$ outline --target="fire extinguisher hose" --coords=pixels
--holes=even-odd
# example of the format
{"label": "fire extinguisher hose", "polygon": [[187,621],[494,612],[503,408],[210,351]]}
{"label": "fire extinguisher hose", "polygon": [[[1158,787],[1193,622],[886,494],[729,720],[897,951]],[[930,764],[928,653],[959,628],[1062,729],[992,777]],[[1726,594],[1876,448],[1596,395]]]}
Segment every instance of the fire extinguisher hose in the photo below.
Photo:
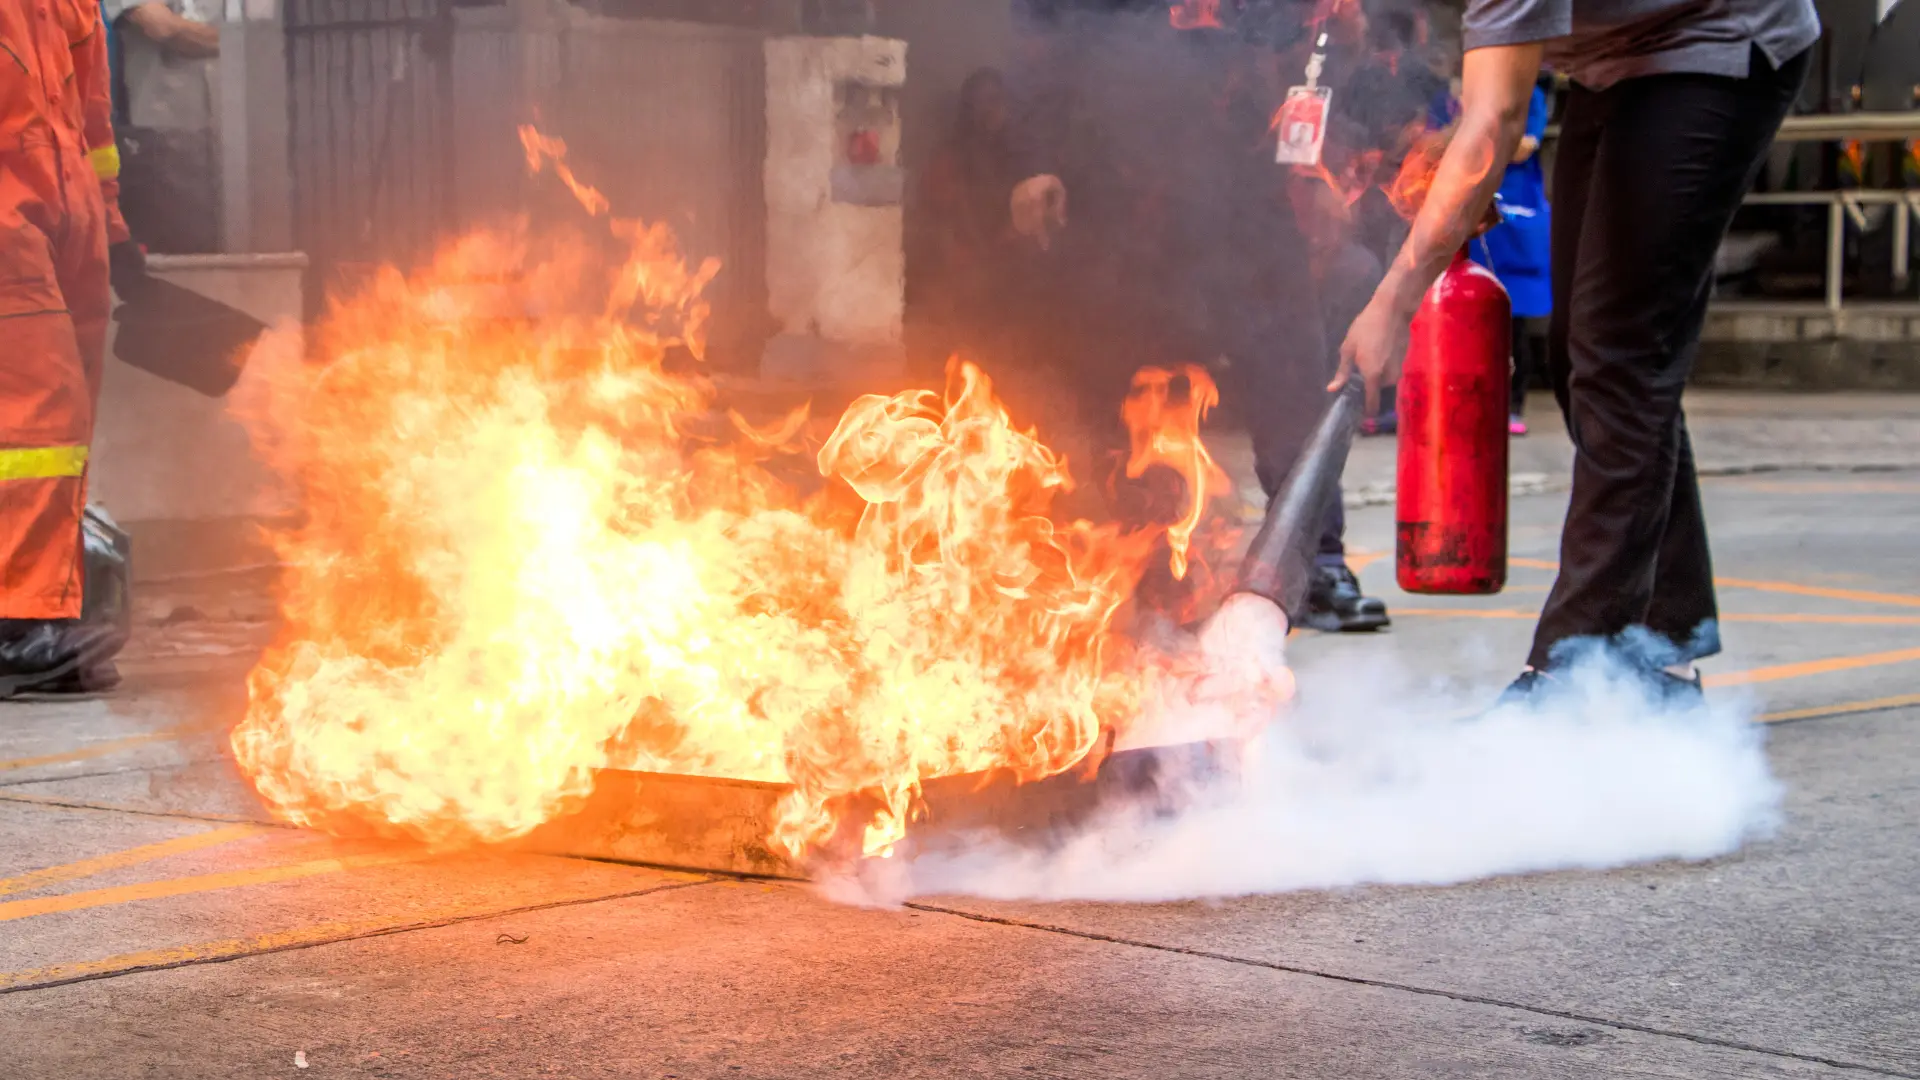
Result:
{"label": "fire extinguisher hose", "polygon": [[1324,517],[1335,494],[1364,409],[1362,384],[1356,378],[1331,397],[1328,408],[1279,492],[1270,501],[1265,519],[1242,564],[1236,591],[1258,594],[1279,605],[1293,622],[1301,614]]}

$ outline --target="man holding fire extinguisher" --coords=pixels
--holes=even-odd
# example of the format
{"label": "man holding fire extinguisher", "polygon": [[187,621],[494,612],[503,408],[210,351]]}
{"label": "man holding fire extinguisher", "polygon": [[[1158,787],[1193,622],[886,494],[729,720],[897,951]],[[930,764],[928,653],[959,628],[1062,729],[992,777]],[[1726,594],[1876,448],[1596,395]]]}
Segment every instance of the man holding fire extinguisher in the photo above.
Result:
{"label": "man holding fire extinguisher", "polygon": [[1522,135],[1536,74],[1546,59],[1573,80],[1553,180],[1553,291],[1548,367],[1576,452],[1559,574],[1540,619],[1526,669],[1508,694],[1524,701],[1550,689],[1573,641],[1599,639],[1622,649],[1662,691],[1697,695],[1701,683],[1693,662],[1720,651],[1707,532],[1680,398],[1698,348],[1716,250],[1805,77],[1819,25],[1811,0],[1467,0],[1462,115],[1406,242],[1342,346],[1336,389],[1356,373],[1365,380],[1369,404],[1395,379],[1413,315],[1427,290],[1482,220]]}

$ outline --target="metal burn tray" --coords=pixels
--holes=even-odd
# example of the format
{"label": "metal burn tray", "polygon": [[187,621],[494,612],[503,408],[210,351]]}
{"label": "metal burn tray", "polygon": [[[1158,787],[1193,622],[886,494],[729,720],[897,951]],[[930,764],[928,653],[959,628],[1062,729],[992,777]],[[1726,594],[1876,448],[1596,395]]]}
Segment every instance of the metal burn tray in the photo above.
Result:
{"label": "metal burn tray", "polygon": [[[601,770],[589,799],[576,811],[544,825],[521,841],[523,850],[695,870],[798,879],[810,877],[811,860],[795,860],[770,840],[778,802],[791,788],[787,784],[690,775]],[[984,832],[1041,848],[1058,842],[1102,808],[1128,802],[1165,811],[1178,807],[1190,780],[1231,770],[1237,757],[1228,743],[1198,742],[1106,752],[1103,748],[1064,773],[1023,785],[1007,770],[930,779],[922,785],[923,815],[911,825],[903,850],[908,853],[938,850]],[[841,847],[852,851],[865,817],[856,810],[847,814]]]}

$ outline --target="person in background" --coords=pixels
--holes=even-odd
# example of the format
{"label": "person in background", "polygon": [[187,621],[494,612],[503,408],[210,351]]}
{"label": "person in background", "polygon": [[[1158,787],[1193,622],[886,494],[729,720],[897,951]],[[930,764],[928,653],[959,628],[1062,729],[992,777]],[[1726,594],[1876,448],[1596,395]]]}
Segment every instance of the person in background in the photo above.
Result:
{"label": "person in background", "polygon": [[1804,81],[1821,26],[1810,0],[1730,0],[1704,5],[1675,0],[1467,0],[1462,112],[1408,239],[1342,345],[1342,367],[1329,390],[1358,375],[1372,398],[1396,376],[1414,314],[1431,285],[1479,226],[1525,132],[1527,109],[1544,58],[1572,80],[1555,168],[1550,375],[1576,451],[1557,579],[1537,625],[1526,668],[1508,689],[1507,701],[1532,702],[1557,687],[1579,641],[1603,643],[1634,668],[1654,691],[1684,699],[1702,692],[1695,661],[1720,651],[1711,557],[1682,397],[1698,348],[1718,248]]}
{"label": "person in background", "polygon": [[[1124,331],[1130,340],[1105,349],[1114,332],[1087,334],[1107,371],[1087,373],[1097,401],[1117,402],[1131,373],[1143,363],[1163,366],[1220,360],[1228,393],[1245,416],[1260,485],[1270,500],[1280,489],[1325,409],[1321,387],[1333,357],[1306,236],[1289,197],[1290,167],[1276,163],[1271,119],[1285,85],[1262,66],[1273,50],[1245,44],[1224,28],[1171,28],[1163,22],[1141,21],[1080,56],[1080,92],[1095,107],[1082,110],[1078,133],[1044,139],[1033,164],[1040,170],[1012,190],[1016,230],[1073,256],[1075,306]],[[1330,513],[1303,611],[1287,613],[1296,623],[1336,630],[1374,630],[1387,625],[1385,604],[1363,596],[1344,556],[1341,514]],[[1062,220],[1046,211],[1070,196],[1073,213]]]}
{"label": "person in background", "polygon": [[[1365,22],[1365,46],[1358,65],[1334,96],[1334,130],[1344,129],[1346,137],[1337,140],[1330,130],[1330,154],[1343,152],[1335,145],[1344,143],[1354,167],[1344,170],[1341,178],[1348,192],[1349,236],[1371,255],[1380,274],[1406,239],[1408,223],[1393,204],[1387,191],[1410,150],[1435,127],[1436,102],[1445,102],[1450,92],[1448,81],[1434,70],[1429,23],[1424,7],[1395,0],[1382,0],[1368,11]],[[1394,392],[1386,387],[1375,412],[1362,419],[1361,435],[1393,435],[1397,429]],[[1328,324],[1336,335],[1346,325],[1344,321]],[[1348,320],[1365,302],[1345,312]]]}
{"label": "person in background", "polygon": [[985,68],[973,72],[962,84],[952,130],[922,173],[919,185],[919,209],[926,224],[919,270],[924,305],[940,329],[939,362],[958,352],[977,360],[985,359],[1006,323],[1007,265],[1014,256],[1015,237],[1007,193],[1025,174],[1016,164],[1009,129],[1009,108],[1005,83],[997,70]]}
{"label": "person in background", "polygon": [[[1382,276],[1382,262],[1363,240],[1357,219],[1366,192],[1376,189],[1371,176],[1380,156],[1360,124],[1337,111],[1330,121],[1323,149],[1323,169],[1297,169],[1287,189],[1307,244],[1323,324],[1328,330],[1329,346],[1322,371],[1332,372],[1338,365],[1338,351],[1330,343],[1364,307]],[[1322,526],[1303,625],[1327,632],[1370,632],[1392,625],[1385,602],[1365,595],[1347,563],[1344,541],[1346,519],[1338,486]]]}
{"label": "person in background", "polygon": [[37,5],[0,1],[0,39],[9,55],[0,68],[0,305],[7,336],[4,364],[0,364],[0,699],[24,692],[70,692],[100,689],[125,638],[118,626],[83,623],[82,519],[86,500],[86,474],[110,308],[110,259],[136,258],[117,205],[118,153],[113,136],[105,25],[93,0],[55,0]]}
{"label": "person in background", "polygon": [[116,30],[120,113],[115,117],[125,161],[123,192],[127,220],[143,244],[153,252],[188,254],[213,252],[219,248],[219,170],[215,151],[216,67],[220,37],[209,0],[103,0],[107,21]]}
{"label": "person in background", "polygon": [[1512,358],[1509,431],[1514,436],[1525,436],[1528,431],[1524,418],[1526,392],[1536,373],[1545,370],[1539,356],[1545,342],[1530,332],[1531,321],[1549,316],[1553,310],[1550,271],[1550,208],[1546,195],[1544,173],[1538,153],[1545,128],[1548,106],[1544,88],[1536,83],[1529,105],[1526,128],[1494,199],[1503,221],[1470,246],[1474,259],[1495,273],[1509,294],[1512,310]]}

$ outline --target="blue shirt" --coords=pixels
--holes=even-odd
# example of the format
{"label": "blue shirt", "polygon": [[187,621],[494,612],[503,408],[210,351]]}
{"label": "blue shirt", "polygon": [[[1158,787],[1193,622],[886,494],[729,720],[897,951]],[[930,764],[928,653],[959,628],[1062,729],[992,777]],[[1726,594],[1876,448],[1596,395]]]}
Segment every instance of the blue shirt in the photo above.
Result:
{"label": "blue shirt", "polygon": [[[1551,313],[1551,210],[1547,200],[1540,157],[1537,152],[1522,162],[1508,164],[1496,201],[1504,221],[1470,246],[1473,258],[1493,271],[1508,291],[1515,317],[1542,317]],[[1531,97],[1525,133],[1538,141],[1544,135],[1547,107],[1545,93],[1536,86]]]}

